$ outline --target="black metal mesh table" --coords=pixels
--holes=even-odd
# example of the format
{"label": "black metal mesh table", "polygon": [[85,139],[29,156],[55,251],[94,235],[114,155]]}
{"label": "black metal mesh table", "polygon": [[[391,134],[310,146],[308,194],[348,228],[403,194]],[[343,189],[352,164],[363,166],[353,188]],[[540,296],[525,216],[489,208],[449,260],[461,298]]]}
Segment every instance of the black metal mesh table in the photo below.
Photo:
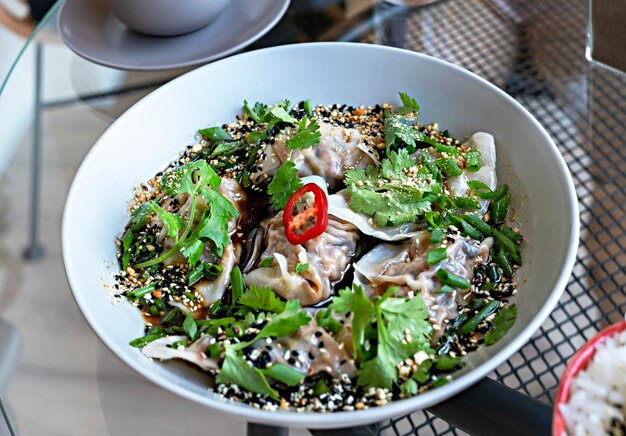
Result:
{"label": "black metal mesh table", "polygon": [[[376,41],[430,54],[465,67],[500,87],[516,99],[536,117],[552,136],[568,164],[576,186],[581,212],[581,239],[575,267],[567,288],[557,307],[530,342],[490,376],[508,386],[547,403],[552,402],[560,376],[569,358],[599,330],[622,319],[626,310],[626,88],[626,75],[613,72],[586,60],[587,6],[585,1],[562,2],[555,0],[532,2],[520,0],[468,0],[444,3],[418,9],[381,6],[374,12],[374,32],[363,36],[365,41]],[[417,412],[412,415],[393,420],[382,428],[382,434],[457,434],[461,432],[426,412]]]}

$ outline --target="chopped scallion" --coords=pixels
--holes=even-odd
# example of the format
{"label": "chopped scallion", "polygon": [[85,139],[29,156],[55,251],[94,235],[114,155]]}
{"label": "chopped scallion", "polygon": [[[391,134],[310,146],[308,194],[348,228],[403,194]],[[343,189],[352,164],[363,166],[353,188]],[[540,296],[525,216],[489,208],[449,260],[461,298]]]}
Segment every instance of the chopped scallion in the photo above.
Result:
{"label": "chopped scallion", "polygon": [[464,278],[453,273],[448,272],[448,271],[443,269],[439,269],[436,274],[436,276],[441,283],[448,285],[454,288],[466,289],[470,289],[470,282]]}
{"label": "chopped scallion", "polygon": [[506,235],[495,229],[493,229],[493,235],[495,240],[507,253],[516,264],[521,265],[521,253],[516,243],[509,239]]}
{"label": "chopped scallion", "polygon": [[482,238],[482,233],[477,230],[474,226],[467,221],[465,220],[461,220],[461,224],[463,228],[464,232],[463,233],[471,238],[475,240],[481,240]]}
{"label": "chopped scallion", "polygon": [[479,324],[488,316],[495,312],[499,306],[499,301],[493,300],[484,307],[473,317],[461,326],[460,330],[459,330],[461,334],[468,334],[476,329]]}
{"label": "chopped scallion", "polygon": [[462,174],[462,170],[460,168],[454,160],[449,158],[436,159],[435,162],[439,168],[447,177],[451,177],[458,176]]}
{"label": "chopped scallion", "polygon": [[231,300],[233,304],[237,302],[244,293],[245,292],[245,288],[243,275],[241,271],[238,266],[235,266],[231,272],[230,276],[232,292],[232,298]]}
{"label": "chopped scallion", "polygon": [[479,231],[485,236],[492,236],[492,231],[491,227],[478,216],[470,213],[468,213],[461,216],[461,218]]}
{"label": "chopped scallion", "polygon": [[437,247],[439,248],[432,249],[427,252],[427,264],[430,265],[436,264],[440,262],[445,259],[446,259],[447,255],[447,249],[444,247]]}
{"label": "chopped scallion", "polygon": [[143,337],[137,338],[133,340],[129,343],[130,346],[138,348],[142,348],[148,344],[149,343],[157,339],[164,337],[167,334],[164,332],[158,332],[160,333],[149,334]]}
{"label": "chopped scallion", "polygon": [[506,253],[504,249],[499,248],[495,254],[496,255],[492,255],[494,261],[503,272],[506,278],[510,278],[514,275],[514,270]]}
{"label": "chopped scallion", "polygon": [[271,267],[273,263],[273,259],[272,257],[268,257],[266,258],[265,258],[260,262],[259,267],[264,268]]}
{"label": "chopped scallion", "polygon": [[466,167],[469,172],[474,172],[478,171],[481,167],[481,155],[479,149],[471,148],[464,156],[466,163]]}
{"label": "chopped scallion", "polygon": [[152,283],[152,284],[146,286],[138,289],[136,289],[127,293],[126,296],[127,299],[132,300],[138,299],[152,292],[156,289],[156,283]]}
{"label": "chopped scallion", "polygon": [[433,294],[443,294],[450,293],[454,291],[454,288],[451,287],[447,285],[443,285],[442,287],[434,291],[433,290]]}
{"label": "chopped scallion", "polygon": [[456,206],[461,209],[473,210],[477,210],[480,209],[480,204],[477,199],[473,198],[465,197],[455,197],[453,200]]}
{"label": "chopped scallion", "polygon": [[488,185],[484,183],[477,180],[469,180],[467,183],[476,196],[482,199],[493,199],[495,194]]}
{"label": "chopped scallion", "polygon": [[436,228],[432,230],[429,243],[434,244],[441,242],[445,235],[445,231],[444,230],[439,228]]}

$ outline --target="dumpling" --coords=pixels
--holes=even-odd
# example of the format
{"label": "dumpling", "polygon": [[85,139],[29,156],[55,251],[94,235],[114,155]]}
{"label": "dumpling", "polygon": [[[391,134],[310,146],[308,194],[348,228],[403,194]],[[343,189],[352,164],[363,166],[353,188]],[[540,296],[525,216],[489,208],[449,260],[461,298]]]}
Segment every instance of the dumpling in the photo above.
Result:
{"label": "dumpling", "polygon": [[[377,164],[376,154],[362,142],[361,135],[357,129],[351,129],[332,125],[324,122],[320,122],[320,142],[313,147],[306,149],[297,149],[292,152],[290,159],[295,163],[299,177],[314,175],[321,176],[330,187],[334,187],[344,180],[346,170],[352,168],[360,168],[364,169],[369,165]],[[252,176],[252,180],[256,182],[273,175],[279,166],[288,158],[290,150],[284,145],[293,133],[293,129],[288,129],[280,133],[272,145],[268,145],[264,151],[265,157],[260,170]]]}
{"label": "dumpling", "polygon": [[168,336],[152,341],[142,348],[142,353],[148,357],[164,360],[175,359],[181,359],[194,364],[204,370],[214,370],[218,368],[218,364],[216,360],[207,357],[205,352],[209,345],[212,337],[208,335],[203,335],[193,343],[183,349],[173,348],[170,346],[176,342],[188,340],[186,336]]}
{"label": "dumpling", "polygon": [[[218,277],[211,281],[207,280],[203,280],[194,285],[194,289],[200,292],[203,297],[205,304],[211,304],[221,299],[225,290],[228,286],[230,282],[230,274],[232,270],[237,263],[241,253],[241,247],[237,244],[230,244],[225,247],[221,259],[216,259],[212,252],[205,248],[201,260],[216,263],[222,268],[222,272]],[[242,205],[244,204],[247,198],[243,189],[239,183],[233,179],[223,178],[217,191],[231,202],[239,212],[239,217],[244,213]],[[229,235],[233,235],[237,229],[239,218],[232,218],[228,224]]]}
{"label": "dumpling", "polygon": [[[463,145],[472,148],[476,148],[481,154],[481,168],[477,171],[472,173],[464,169],[461,175],[454,177],[450,177],[447,181],[447,186],[452,196],[464,196],[469,189],[467,182],[470,180],[476,180],[482,182],[487,185],[490,189],[495,190],[497,185],[496,166],[496,152],[494,138],[490,133],[478,132],[471,136],[469,140]],[[489,204],[489,200],[478,199],[481,206],[480,210],[474,212],[481,217],[486,213]]]}
{"label": "dumpling", "polygon": [[[238,261],[242,248],[237,244],[230,244],[225,247],[221,258],[217,257],[209,245],[207,243],[200,258],[201,261],[218,264],[222,269],[222,273],[212,281],[202,280],[192,287],[201,293],[205,304],[211,304],[220,299],[230,282],[230,273]],[[239,183],[233,179],[223,178],[217,191],[230,201],[239,212],[239,217],[244,213],[243,206],[247,200],[245,192]],[[203,197],[198,197],[196,204],[196,217],[200,217],[208,207]],[[185,193],[177,199],[183,203],[179,211],[181,214],[191,206],[191,197]],[[165,261],[166,264],[185,262],[185,258],[180,253],[176,253]],[[229,235],[235,234],[240,218],[233,218],[228,223]],[[174,239],[166,238],[163,242],[164,252],[174,246]],[[166,228],[161,233],[166,236]]]}
{"label": "dumpling", "polygon": [[351,355],[341,343],[323,329],[318,327],[313,319],[308,325],[304,326],[292,335],[273,341],[271,345],[267,345],[264,339],[253,344],[253,348],[257,348],[262,353],[267,353],[268,360],[274,363],[281,363],[309,376],[321,372],[326,372],[333,377],[337,377],[342,374],[346,374],[351,377],[356,376],[356,367]]}
{"label": "dumpling", "polygon": [[[355,254],[356,246],[359,237],[357,228],[351,224],[329,217],[328,227],[323,234],[300,245],[293,245],[286,239],[281,211],[274,217],[263,223],[266,248],[260,259],[274,258],[273,264],[268,267],[258,267],[245,275],[246,284],[259,287],[268,286],[279,295],[288,300],[297,299],[304,306],[314,305],[332,296],[332,284],[340,281],[350,261]],[[308,268],[299,274],[294,271],[297,262],[308,264]]]}
{"label": "dumpling", "polygon": [[458,290],[454,292],[438,294],[433,292],[441,287],[435,276],[438,269],[442,268],[466,279],[471,282],[475,265],[489,261],[489,248],[494,244],[492,238],[487,238],[480,243],[462,236],[457,232],[448,236],[453,240],[447,246],[447,258],[436,265],[427,265],[427,250],[432,247],[429,241],[431,235],[427,232],[423,232],[411,240],[398,244],[381,244],[373,249],[355,264],[355,281],[363,285],[368,295],[381,294],[391,287],[398,287],[400,293],[406,296],[419,292],[426,305],[435,324],[441,327],[446,319],[455,319],[458,315],[457,306],[463,303],[463,298],[469,291]]}
{"label": "dumpling", "polygon": [[[262,360],[269,362],[283,364],[309,376],[323,371],[335,378],[344,373],[353,378],[356,374],[356,366],[349,351],[339,342],[324,330],[318,327],[313,319],[310,323],[292,334],[278,339],[269,344],[263,339],[253,342],[250,354],[257,360],[264,353]],[[209,345],[214,341],[212,336],[203,333],[196,341],[181,349],[170,347],[174,343],[187,340],[187,336],[167,336],[151,342],[142,348],[142,353],[148,357],[162,360],[179,359],[192,363],[206,371],[218,369],[218,359],[209,358],[205,352]]]}

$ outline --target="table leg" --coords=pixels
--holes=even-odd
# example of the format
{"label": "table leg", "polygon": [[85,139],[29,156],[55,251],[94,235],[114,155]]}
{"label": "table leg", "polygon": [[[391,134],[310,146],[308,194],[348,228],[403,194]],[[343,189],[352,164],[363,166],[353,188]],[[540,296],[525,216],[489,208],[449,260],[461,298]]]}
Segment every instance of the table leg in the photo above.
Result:
{"label": "table leg", "polygon": [[39,208],[40,197],[41,155],[41,134],[42,122],[41,118],[42,106],[42,53],[43,49],[41,43],[35,43],[36,56],[35,67],[35,108],[32,147],[31,170],[31,187],[30,204],[29,227],[29,244],[24,253],[25,259],[31,261],[41,259],[44,254],[44,250],[39,240],[39,217],[40,213]]}
{"label": "table leg", "polygon": [[247,427],[247,436],[288,436],[289,432],[288,428],[283,427],[279,427],[248,422]]}

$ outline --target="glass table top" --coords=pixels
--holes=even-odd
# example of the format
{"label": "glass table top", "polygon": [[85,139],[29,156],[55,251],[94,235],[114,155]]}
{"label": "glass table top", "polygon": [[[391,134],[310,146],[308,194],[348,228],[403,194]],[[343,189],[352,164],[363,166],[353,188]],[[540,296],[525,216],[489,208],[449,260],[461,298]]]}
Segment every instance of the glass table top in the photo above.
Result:
{"label": "glass table top", "polygon": [[[247,424],[178,397],[154,385],[130,369],[105,347],[87,324],[72,298],[63,269],[60,228],[65,197],[78,166],[95,141],[123,112],[149,92],[192,68],[148,72],[128,71],[102,66],[79,57],[62,44],[57,24],[58,1],[36,27],[26,19],[0,16],[0,200],[0,398],[16,434],[37,435],[214,434],[245,434]],[[424,4],[367,0],[292,0],[285,15],[271,31],[243,51],[282,44],[321,41],[350,41],[399,47],[432,55],[469,69],[507,92],[531,112],[550,133],[567,162],[576,186],[581,214],[581,243],[572,277],[556,309],[528,344],[490,375],[492,379],[550,405],[567,360],[600,329],[624,318],[626,303],[626,75],[586,60],[587,1],[449,0]],[[381,424],[381,434],[463,434],[442,419],[422,410]],[[8,433],[0,413],[0,435]],[[305,429],[292,429],[291,434],[309,434]]]}

